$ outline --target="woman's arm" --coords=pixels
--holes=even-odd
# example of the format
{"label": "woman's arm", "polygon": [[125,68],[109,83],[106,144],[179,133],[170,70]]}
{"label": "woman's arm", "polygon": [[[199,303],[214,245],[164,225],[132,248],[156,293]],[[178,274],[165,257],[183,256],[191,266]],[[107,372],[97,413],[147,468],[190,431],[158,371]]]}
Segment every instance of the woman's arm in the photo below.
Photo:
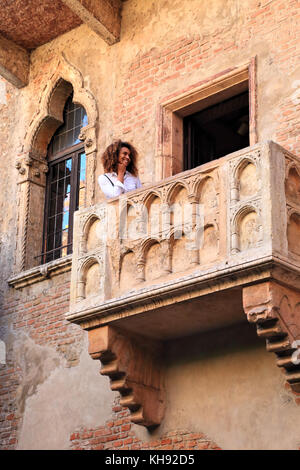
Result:
{"label": "woman's arm", "polygon": [[105,175],[100,175],[98,178],[98,183],[100,187],[100,188],[107,198],[111,198],[116,197],[125,192],[125,189],[124,184],[119,181],[113,182],[113,186],[111,183]]}

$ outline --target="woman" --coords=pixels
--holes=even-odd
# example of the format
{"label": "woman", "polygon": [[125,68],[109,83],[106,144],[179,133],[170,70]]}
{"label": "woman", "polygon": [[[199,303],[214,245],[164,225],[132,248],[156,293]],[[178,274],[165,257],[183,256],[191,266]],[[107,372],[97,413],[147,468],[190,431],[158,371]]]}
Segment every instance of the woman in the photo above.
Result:
{"label": "woman", "polygon": [[98,179],[99,186],[107,198],[112,198],[124,193],[142,187],[141,183],[138,177],[138,173],[136,165],[138,154],[135,148],[129,143],[118,140],[107,147],[102,156],[102,161],[105,172],[105,174],[99,176]]}

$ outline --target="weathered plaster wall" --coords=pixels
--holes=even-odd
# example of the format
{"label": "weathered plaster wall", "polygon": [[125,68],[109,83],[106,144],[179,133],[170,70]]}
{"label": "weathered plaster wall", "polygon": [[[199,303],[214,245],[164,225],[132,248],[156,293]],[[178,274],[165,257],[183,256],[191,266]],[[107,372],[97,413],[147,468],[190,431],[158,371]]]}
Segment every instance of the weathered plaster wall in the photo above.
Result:
{"label": "weathered plaster wall", "polygon": [[[23,422],[19,437],[18,449],[68,449],[70,435],[75,427],[82,426],[93,427],[111,418],[113,403],[116,393],[111,392],[107,379],[99,375],[99,365],[89,357],[87,350],[87,342],[86,340],[81,354],[78,366],[66,369],[65,365],[57,358],[57,367],[48,375],[47,379],[41,382],[35,392],[27,399]],[[36,347],[32,347],[30,354],[33,355]]]}
{"label": "weathered plaster wall", "polygon": [[299,407],[295,402],[294,395],[284,387],[284,374],[276,367],[274,355],[266,353],[264,340],[259,340],[253,327],[247,325],[207,334],[203,337],[176,342],[172,345],[169,356],[169,366],[167,375],[168,403],[164,428],[183,428],[198,432],[203,431],[223,449],[298,449],[300,442],[300,418]]}
{"label": "weathered plaster wall", "polygon": [[258,339],[254,328],[244,323],[232,328],[208,333],[171,342],[166,350],[167,368],[166,382],[167,398],[166,414],[163,423],[155,431],[150,431],[140,426],[130,424],[128,414],[120,407],[116,407],[112,418],[97,428],[76,427],[70,437],[72,448],[79,449],[162,449],[166,450],[179,449],[198,450],[208,448],[215,448],[215,444],[222,449],[259,450],[294,450],[299,448],[300,440],[300,421],[299,408],[292,393],[284,387],[285,379],[281,371],[276,367],[274,356],[266,352],[264,342]]}
{"label": "weathered plaster wall", "polygon": [[[32,55],[29,85],[19,91],[5,82],[6,103],[0,103],[0,188],[0,250],[2,311],[0,333],[7,346],[7,364],[0,365],[2,406],[0,412],[3,445],[14,449],[18,438],[20,448],[47,447],[67,448],[67,433],[79,426],[103,425],[110,412],[113,396],[108,390],[108,382],[98,377],[95,364],[86,358],[82,332],[64,323],[63,317],[68,308],[67,287],[68,273],[16,292],[5,283],[13,271],[17,231],[17,175],[14,158],[21,152],[25,136],[33,115],[37,112],[40,98],[62,52],[83,75],[85,87],[95,96],[99,110],[98,161],[97,174],[101,173],[100,154],[115,136],[133,141],[141,155],[139,167],[143,184],[154,181],[157,129],[158,103],[174,93],[180,93],[208,78],[234,66],[239,66],[257,55],[258,140],[272,139],[297,154],[300,148],[298,118],[299,104],[299,66],[296,61],[299,44],[297,1],[217,0],[213,2],[194,0],[128,1],[124,3],[120,43],[109,46],[84,25],[35,50]],[[283,387],[283,379],[272,358],[253,340],[256,347],[239,345],[230,355],[227,343],[220,346],[215,356],[205,359],[194,345],[174,348],[178,353],[171,354],[167,382],[169,393],[166,421],[158,433],[181,427],[204,431],[223,448],[295,448],[300,438],[293,434],[298,411]],[[134,427],[134,432],[144,440],[149,439],[145,430]],[[51,427],[47,441],[43,430],[46,419]],[[52,323],[59,323],[57,336]],[[96,199],[100,201],[101,195],[97,188]],[[83,373],[90,380],[83,384]]]}

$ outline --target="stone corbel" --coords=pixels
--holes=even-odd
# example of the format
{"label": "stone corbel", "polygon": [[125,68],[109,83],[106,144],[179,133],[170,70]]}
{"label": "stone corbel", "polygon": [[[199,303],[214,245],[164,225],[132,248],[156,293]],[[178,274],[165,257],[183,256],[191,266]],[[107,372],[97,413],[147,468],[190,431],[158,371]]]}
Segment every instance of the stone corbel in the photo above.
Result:
{"label": "stone corbel", "polygon": [[102,366],[100,373],[109,377],[112,390],[120,392],[121,396],[120,405],[129,408],[131,415],[131,421],[136,424],[151,427],[159,425],[163,419],[165,406],[164,385],[164,377],[162,365],[159,359],[161,352],[161,347],[160,343],[150,342],[144,338],[138,337],[131,337],[127,332],[124,336],[122,332],[110,326],[99,327],[88,332],[89,338],[89,353],[93,359],[100,359]]}
{"label": "stone corbel", "polygon": [[275,353],[277,357],[277,366],[285,369],[287,382],[291,387],[294,392],[300,393],[300,362],[299,358],[300,332],[300,293],[295,290],[282,286],[272,281],[246,287],[243,290],[243,306],[249,322],[256,325],[258,336],[266,340],[266,351]]}
{"label": "stone corbel", "polygon": [[87,158],[86,179],[87,188],[86,189],[86,207],[90,206],[94,204],[95,190],[95,175],[96,167],[97,145],[97,129],[95,123],[91,123],[81,129],[79,139],[84,142],[85,153]]}

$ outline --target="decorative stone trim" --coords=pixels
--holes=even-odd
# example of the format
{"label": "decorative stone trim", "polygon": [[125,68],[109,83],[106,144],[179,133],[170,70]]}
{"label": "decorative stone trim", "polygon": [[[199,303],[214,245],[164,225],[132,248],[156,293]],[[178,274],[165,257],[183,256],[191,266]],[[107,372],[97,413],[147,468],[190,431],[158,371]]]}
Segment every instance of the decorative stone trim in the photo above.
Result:
{"label": "decorative stone trim", "polygon": [[100,373],[109,377],[112,390],[120,392],[121,396],[120,405],[129,408],[131,414],[130,418],[133,423],[149,427],[158,426],[163,419],[165,406],[164,389],[163,383],[164,379],[163,369],[161,362],[158,358],[161,357],[161,343],[151,342],[147,339],[135,336],[134,338],[127,334],[123,334],[115,328],[108,326],[93,329],[88,332],[89,336],[89,353],[93,359],[99,359],[102,364]]}
{"label": "decorative stone trim", "polygon": [[88,120],[88,125],[81,129],[80,138],[83,142],[87,160],[86,197],[85,203],[88,207],[94,203],[95,187],[95,174],[97,147],[98,110],[95,98],[90,91],[85,88],[84,79],[80,71],[71,64],[62,53],[57,62],[53,64],[53,73],[48,79],[39,101],[37,109],[28,127],[15,165],[18,172],[18,231],[15,262],[17,271],[21,272],[35,265],[42,246],[42,232],[44,213],[44,206],[47,166],[46,158],[48,145],[55,131],[63,123],[63,110],[67,98],[73,89],[73,101],[83,106],[87,112]]}
{"label": "decorative stone trim", "polygon": [[157,307],[161,308],[189,300],[190,301],[199,297],[235,287],[240,287],[256,282],[269,280],[272,276],[272,269],[274,265],[271,258],[265,258],[254,262],[250,262],[246,265],[237,267],[225,268],[216,272],[214,266],[204,272],[197,271],[192,274],[185,277],[179,277],[175,280],[148,287],[137,289],[119,297],[110,299],[98,304],[97,306],[92,305],[88,306],[84,309],[78,303],[78,309],[74,308],[67,314],[66,319],[79,325],[86,330],[107,324],[116,321],[126,322],[130,317],[147,312],[151,320],[151,311],[155,311]]}
{"label": "decorative stone trim", "polygon": [[71,271],[72,259],[72,255],[41,265],[25,271],[12,277],[7,281],[10,286],[19,289],[44,280],[61,274],[66,272]]}

